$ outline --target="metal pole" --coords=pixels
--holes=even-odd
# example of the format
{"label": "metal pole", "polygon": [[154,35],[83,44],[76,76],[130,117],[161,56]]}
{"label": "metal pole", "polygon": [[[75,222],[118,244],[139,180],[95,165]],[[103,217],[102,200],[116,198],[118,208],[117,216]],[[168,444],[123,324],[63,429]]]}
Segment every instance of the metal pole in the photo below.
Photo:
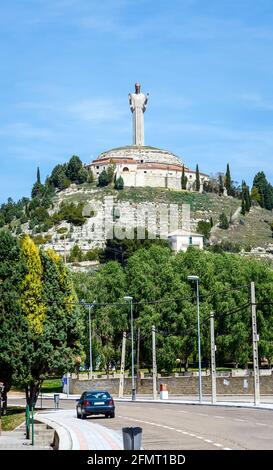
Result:
{"label": "metal pole", "polygon": [[212,404],[216,404],[216,363],[215,354],[216,348],[215,344],[214,323],[214,312],[210,312],[210,326],[211,346],[211,384],[212,400]]}
{"label": "metal pole", "polygon": [[198,336],[198,356],[199,376],[199,402],[202,403],[202,383],[201,364],[201,342],[200,323],[200,316],[199,297],[199,279],[197,279],[196,284],[197,305],[197,316]]}
{"label": "metal pole", "polygon": [[34,447],[34,407],[32,404],[32,444]]}
{"label": "metal pole", "polygon": [[153,399],[156,400],[157,398],[157,371],[156,352],[156,346],[155,327],[153,324],[152,329],[152,348],[153,366]]}
{"label": "metal pole", "polygon": [[134,338],[133,319],[133,303],[131,298],[131,347],[132,353],[131,351],[132,357],[132,400],[135,400],[135,390],[134,371]]}
{"label": "metal pole", "polygon": [[92,361],[92,334],[91,317],[91,305],[89,305],[89,355],[90,365],[90,369],[91,381],[92,379],[93,374]]}
{"label": "metal pole", "polygon": [[260,403],[260,392],[259,375],[259,371],[258,348],[258,342],[259,338],[257,332],[256,308],[255,291],[255,286],[254,282],[251,282],[250,289],[251,302],[252,324],[252,330],[253,352],[253,362],[254,384],[254,404],[257,405]]}
{"label": "metal pole", "polygon": [[69,396],[69,372],[67,372],[67,399]]}
{"label": "metal pole", "polygon": [[123,332],[122,347],[121,360],[120,373],[119,392],[119,397],[122,398],[124,393],[124,379],[125,361],[126,343],[126,332]]}

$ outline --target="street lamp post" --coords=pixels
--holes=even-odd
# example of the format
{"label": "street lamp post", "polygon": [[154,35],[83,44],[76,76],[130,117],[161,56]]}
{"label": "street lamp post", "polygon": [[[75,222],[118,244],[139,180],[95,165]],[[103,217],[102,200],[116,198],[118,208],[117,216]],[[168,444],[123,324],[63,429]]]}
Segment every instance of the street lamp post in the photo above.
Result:
{"label": "street lamp post", "polygon": [[84,300],[82,300],[82,303],[85,303],[86,307],[88,305],[88,312],[89,330],[89,351],[90,369],[89,367],[90,374],[91,380],[93,376],[92,353],[92,332],[91,313],[91,309],[94,308],[95,304],[95,301],[91,304],[86,304]]}
{"label": "street lamp post", "polygon": [[197,317],[198,337],[198,356],[199,380],[199,402],[202,403],[202,383],[201,362],[201,344],[200,323],[200,317],[199,296],[199,278],[198,276],[190,275],[192,276],[188,276],[188,280],[191,281],[195,281],[196,283],[196,288],[197,308]]}
{"label": "street lamp post", "polygon": [[135,391],[134,370],[134,337],[133,318],[133,298],[129,296],[125,296],[124,299],[125,300],[130,302],[130,314],[131,314],[130,318],[131,322],[131,347],[132,365],[132,401],[136,400]]}

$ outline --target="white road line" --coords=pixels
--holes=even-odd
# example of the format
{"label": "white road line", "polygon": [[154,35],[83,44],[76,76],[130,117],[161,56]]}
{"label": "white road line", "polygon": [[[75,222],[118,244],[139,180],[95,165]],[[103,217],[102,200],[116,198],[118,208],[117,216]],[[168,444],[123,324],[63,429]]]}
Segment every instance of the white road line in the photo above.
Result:
{"label": "white road line", "polygon": [[267,426],[267,424],[263,423],[255,423],[255,425],[262,426]]}
{"label": "white road line", "polygon": [[246,420],[244,419],[239,419],[235,418],[234,421],[241,422],[246,422]]}
{"label": "white road line", "polygon": [[225,417],[223,416],[214,415],[213,417],[219,419],[225,419]]}
{"label": "white road line", "polygon": [[207,417],[210,415],[203,413],[196,413],[200,416],[204,416]]}
{"label": "white road line", "polygon": [[[221,447],[221,448],[225,447],[222,444],[216,443],[209,439],[205,439],[205,437],[192,433],[178,429],[168,426],[156,423],[146,421],[124,416],[119,415],[118,418],[121,418],[126,419],[130,421],[138,422],[143,424],[147,424],[153,426],[155,426],[170,430],[175,431],[194,438],[201,440],[217,447]],[[231,450],[233,449],[227,448],[224,449],[227,450]],[[217,417],[223,418],[225,418],[221,416]]]}
{"label": "white road line", "polygon": [[188,411],[180,410],[178,411],[181,413],[186,413],[184,414],[190,413]]}

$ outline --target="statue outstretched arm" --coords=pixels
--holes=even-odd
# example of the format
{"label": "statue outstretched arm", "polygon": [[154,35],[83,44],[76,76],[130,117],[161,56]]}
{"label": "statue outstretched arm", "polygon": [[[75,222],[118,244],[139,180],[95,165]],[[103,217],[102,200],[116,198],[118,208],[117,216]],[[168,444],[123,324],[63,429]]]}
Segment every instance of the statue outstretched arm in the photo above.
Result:
{"label": "statue outstretched arm", "polygon": [[129,104],[131,112],[133,113],[134,109],[132,102],[132,100],[131,93],[128,94],[129,98]]}
{"label": "statue outstretched arm", "polygon": [[149,93],[147,93],[145,97],[145,100],[143,106],[143,111],[144,113],[146,109],[149,96]]}

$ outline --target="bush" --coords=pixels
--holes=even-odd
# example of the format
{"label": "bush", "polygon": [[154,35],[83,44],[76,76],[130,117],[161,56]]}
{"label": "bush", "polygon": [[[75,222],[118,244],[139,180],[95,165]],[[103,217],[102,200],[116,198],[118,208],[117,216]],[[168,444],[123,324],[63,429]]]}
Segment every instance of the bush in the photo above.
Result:
{"label": "bush", "polygon": [[227,217],[225,213],[221,213],[219,217],[219,227],[222,229],[228,229],[229,227],[229,222]]}

